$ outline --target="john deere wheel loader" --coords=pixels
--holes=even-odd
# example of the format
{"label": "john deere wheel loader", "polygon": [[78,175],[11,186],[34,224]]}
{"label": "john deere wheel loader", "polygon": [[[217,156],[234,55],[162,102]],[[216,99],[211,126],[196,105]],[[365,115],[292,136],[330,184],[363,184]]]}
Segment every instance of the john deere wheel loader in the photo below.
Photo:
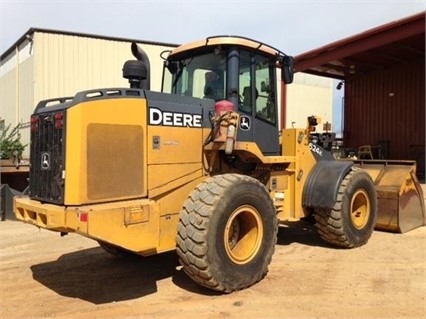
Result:
{"label": "john deere wheel loader", "polygon": [[36,226],[63,234],[74,232],[98,241],[101,247],[113,254],[134,253],[146,256],[176,249],[184,270],[193,280],[206,287],[226,293],[250,287],[265,276],[274,251],[279,223],[314,216],[319,233],[324,240],[336,246],[351,248],[366,244],[375,226],[392,231],[405,231],[424,224],[425,214],[422,191],[416,178],[414,162],[359,162],[335,160],[331,153],[312,140],[310,132],[316,121],[312,116],[306,128],[279,130],[277,102],[278,90],[277,74],[281,74],[281,80],[289,85],[293,77],[293,59],[282,52],[261,42],[234,36],[216,36],[181,46],[166,53],[163,74],[164,83],[171,83],[163,86],[162,93],[149,91],[150,65],[147,56],[136,44],[132,44],[132,52],[138,60],[126,61],[122,75],[130,81],[130,88],[96,89],[77,93],[74,97],[40,101],[31,117],[30,179],[29,196],[15,198],[15,213],[18,219]]}

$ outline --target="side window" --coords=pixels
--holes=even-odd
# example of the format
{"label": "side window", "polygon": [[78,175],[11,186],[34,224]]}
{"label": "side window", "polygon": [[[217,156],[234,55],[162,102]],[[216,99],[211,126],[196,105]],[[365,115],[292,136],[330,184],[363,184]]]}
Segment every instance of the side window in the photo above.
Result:
{"label": "side window", "polygon": [[239,88],[240,95],[239,110],[244,112],[251,115],[253,106],[251,87],[251,81],[250,72],[242,72],[244,73],[240,73]]}
{"label": "side window", "polygon": [[252,63],[253,56],[246,51],[242,51],[240,54],[239,77],[239,105],[238,110],[248,114],[252,114],[252,111],[254,106],[254,102],[252,98],[252,76],[253,72]]}
{"label": "side window", "polygon": [[239,110],[245,113],[254,115],[261,120],[276,124],[276,111],[274,103],[275,99],[275,65],[273,61],[260,55],[254,55],[247,52],[241,52],[240,57],[239,93],[240,97]]}
{"label": "side window", "polygon": [[200,98],[204,98],[205,94],[204,95],[205,79],[206,75],[208,72],[208,70],[202,69],[197,69],[193,71],[192,91],[192,96],[195,97]]}
{"label": "side window", "polygon": [[275,99],[274,88],[274,66],[270,64],[268,60],[263,63],[258,63],[256,69],[256,89],[259,94],[256,100],[256,116],[271,123],[276,124],[276,108],[274,104]]}

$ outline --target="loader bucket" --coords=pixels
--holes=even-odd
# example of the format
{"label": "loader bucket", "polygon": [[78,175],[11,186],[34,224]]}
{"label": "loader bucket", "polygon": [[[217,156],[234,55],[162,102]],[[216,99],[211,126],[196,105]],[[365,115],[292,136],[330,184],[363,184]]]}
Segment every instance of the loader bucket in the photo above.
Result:
{"label": "loader bucket", "polygon": [[403,233],[426,224],[425,203],[422,188],[416,176],[416,161],[376,160],[354,160],[355,166],[362,168],[372,177],[376,187],[378,204],[377,215],[377,220],[375,229],[393,232]]}

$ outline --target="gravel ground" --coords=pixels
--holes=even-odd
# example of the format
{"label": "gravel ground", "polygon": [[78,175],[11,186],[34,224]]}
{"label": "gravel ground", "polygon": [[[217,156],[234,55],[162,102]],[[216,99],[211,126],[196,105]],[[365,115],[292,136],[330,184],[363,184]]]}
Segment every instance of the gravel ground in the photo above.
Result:
{"label": "gravel ground", "polygon": [[426,318],[426,227],[418,228],[405,234],[397,234],[375,231],[370,240],[365,246],[350,250],[333,248],[323,243],[312,226],[301,221],[290,227],[280,227],[278,242],[267,277],[257,284],[245,290],[226,295],[218,294],[198,286],[186,276],[179,265],[175,252],[144,258],[117,259],[108,255],[92,240],[73,234],[61,238],[58,234],[15,221],[0,222],[0,318],[228,318]]}

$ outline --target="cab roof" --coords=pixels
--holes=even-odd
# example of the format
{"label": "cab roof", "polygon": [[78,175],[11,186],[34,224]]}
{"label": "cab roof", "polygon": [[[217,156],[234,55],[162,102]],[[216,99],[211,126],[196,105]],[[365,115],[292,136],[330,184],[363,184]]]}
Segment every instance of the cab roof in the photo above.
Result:
{"label": "cab roof", "polygon": [[259,51],[276,57],[281,56],[285,56],[285,54],[279,50],[261,42],[249,38],[238,36],[232,36],[221,35],[217,36],[212,36],[205,39],[195,41],[184,44],[172,50],[168,58],[177,59],[183,56],[190,52],[196,51],[200,51],[208,47],[216,46],[220,45],[225,46],[235,46],[247,48],[253,50]]}

